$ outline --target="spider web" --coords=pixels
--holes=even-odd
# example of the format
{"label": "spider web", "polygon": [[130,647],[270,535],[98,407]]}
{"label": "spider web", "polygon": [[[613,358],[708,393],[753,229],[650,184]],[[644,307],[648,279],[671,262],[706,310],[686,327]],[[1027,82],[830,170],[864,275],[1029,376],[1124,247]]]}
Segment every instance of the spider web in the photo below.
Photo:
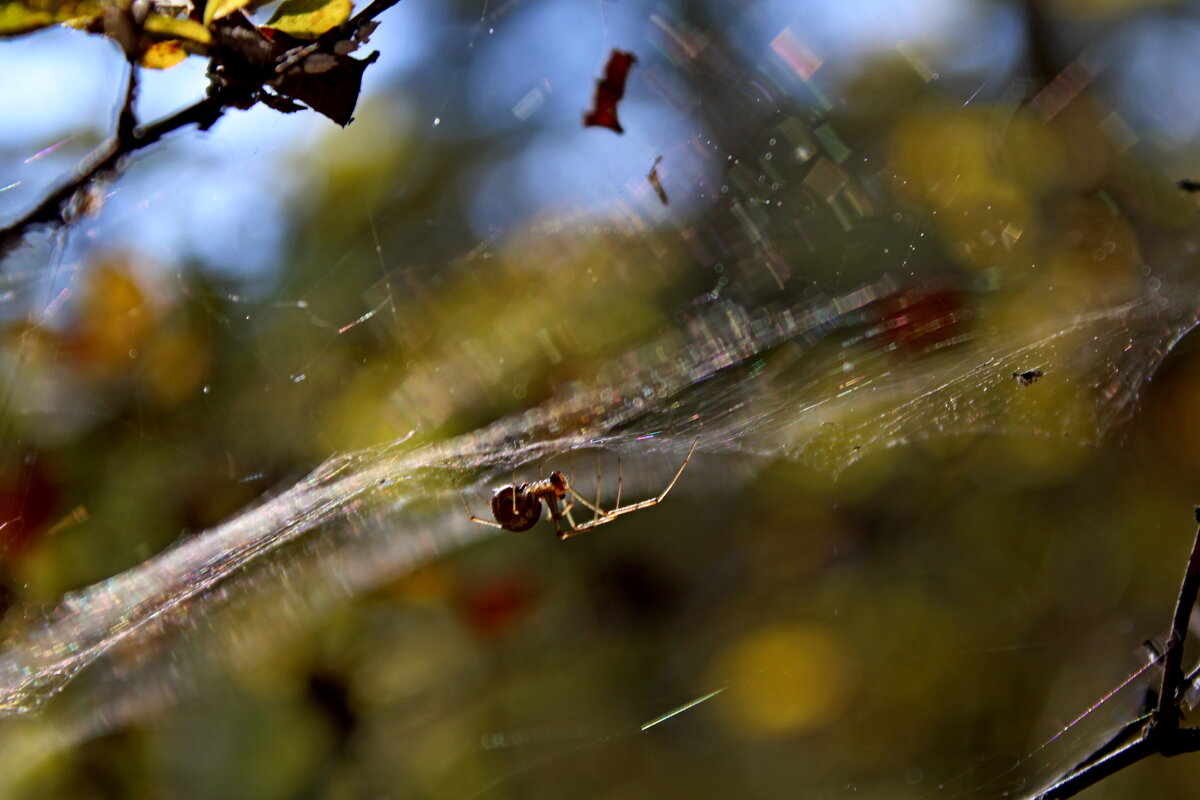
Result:
{"label": "spider web", "polygon": [[[658,103],[687,111],[664,135],[604,157],[621,164],[618,193],[483,215],[485,221],[430,220],[473,245],[433,265],[413,265],[400,257],[408,231],[392,232],[384,212],[338,263],[379,257],[384,278],[365,287],[357,315],[333,317],[311,296],[336,266],[302,289],[272,297],[267,309],[306,318],[318,343],[370,329],[411,350],[424,349],[394,386],[386,410],[413,432],[387,445],[335,454],[294,485],[120,574],[64,597],[55,610],[9,631],[0,658],[0,710],[12,716],[57,707],[58,727],[33,729],[13,720],[0,774],[17,775],[23,762],[157,713],[187,694],[193,672],[250,628],[270,648],[264,618],[282,638],[328,608],[496,534],[468,522],[461,496],[478,512],[489,488],[518,470],[532,477],[583,452],[623,456],[631,501],[652,495],[696,442],[696,462],[681,483],[716,484],[704,461],[734,455],[748,465],[740,480],[781,458],[835,475],[895,447],[978,434],[1065,439],[1081,447],[1112,444],[1162,360],[1198,321],[1189,237],[1158,238],[1134,277],[1090,276],[1082,288],[1024,261],[1014,238],[1010,264],[953,263],[937,232],[937,209],[912,201],[905,175],[878,154],[844,144],[823,94],[789,28],[778,30],[766,55],[744,53],[745,42],[708,43],[703,58],[685,58],[708,33],[641,6],[623,13],[661,32],[655,42],[667,55],[645,66]],[[463,323],[451,343],[429,341],[432,312],[401,284],[452,294],[468,321],[505,286],[532,284],[539,305],[507,318],[504,333]],[[500,395],[519,400],[513,412],[454,437],[430,436]],[[570,357],[580,368],[555,371],[542,392],[519,376],[565,362],[566,336],[546,322],[567,309],[572,316]],[[457,46],[482,50],[517,4],[484,11]],[[587,327],[587,321],[652,304],[668,309],[622,326]],[[270,368],[299,382],[320,358],[308,350]],[[660,152],[671,205],[661,206],[644,173]],[[1034,757],[1046,770],[1071,764],[1092,734],[1069,737],[1067,756]],[[978,241],[1002,241],[1009,222],[999,212],[979,224]],[[987,86],[967,74],[958,100],[964,109]],[[538,186],[570,183],[551,162]],[[483,198],[505,174],[502,169],[473,185]],[[694,111],[693,94],[726,113]],[[521,109],[553,100],[525,93]],[[634,118],[637,95],[621,113]]]}

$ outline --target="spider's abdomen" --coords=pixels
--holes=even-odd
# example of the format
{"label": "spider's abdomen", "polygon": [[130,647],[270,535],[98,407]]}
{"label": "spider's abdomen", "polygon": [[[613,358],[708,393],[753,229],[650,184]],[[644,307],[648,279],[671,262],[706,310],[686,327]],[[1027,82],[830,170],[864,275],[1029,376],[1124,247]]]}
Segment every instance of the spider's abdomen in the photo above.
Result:
{"label": "spider's abdomen", "polygon": [[491,510],[494,518],[504,529],[516,532],[525,531],[534,526],[542,515],[542,503],[538,497],[527,491],[527,484],[522,484],[516,487],[508,486],[497,490],[491,501]]}

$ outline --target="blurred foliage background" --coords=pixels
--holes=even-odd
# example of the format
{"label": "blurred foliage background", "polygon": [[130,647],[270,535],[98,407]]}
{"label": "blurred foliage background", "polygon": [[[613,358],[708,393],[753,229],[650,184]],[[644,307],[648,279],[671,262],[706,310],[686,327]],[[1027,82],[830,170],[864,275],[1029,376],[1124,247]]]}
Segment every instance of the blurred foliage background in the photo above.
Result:
{"label": "blurred foliage background", "polygon": [[[1010,426],[925,416],[842,461],[780,429],[704,443],[665,504],[559,545],[546,527],[489,538],[310,611],[303,598],[326,589],[288,578],[287,565],[320,563],[321,543],[300,542],[241,580],[231,599],[185,617],[185,634],[125,647],[122,709],[92,713],[67,691],[30,715],[0,719],[3,797],[322,798],[395,797],[989,797],[1036,788],[1136,709],[1135,685],[1048,747],[1042,744],[1140,665],[1138,644],[1165,630],[1188,548],[1200,457],[1200,353],[1184,333],[1196,311],[1197,204],[1174,181],[1200,174],[1200,9],[1194,3],[1063,0],[889,3],[425,2],[405,0],[382,22],[357,119],[343,131],[310,113],[284,117],[263,108],[222,121],[208,137],[185,131],[98,191],[103,207],[65,234],[34,237],[5,263],[0,535],[5,647],[19,647],[72,592],[119,574],[275,496],[330,456],[403,438],[435,445],[546,403],[581,384],[603,386],[657,368],[642,346],[687,330],[699,307],[731,297],[750,308],[784,308],[873,286],[874,315],[830,334],[772,400],[783,406],[872,397],[870,385],[978,364],[975,340],[1021,343],[1022,331],[1069,329],[1083,315],[1149,296],[1189,309],[1136,356],[1156,370],[1127,419],[1119,397],[1076,406],[1070,357],[1047,364]],[[106,83],[116,92],[120,55],[78,32],[54,31],[0,45],[4,57],[71,84],[58,98],[5,97],[0,212],[24,207],[107,129]],[[1087,797],[1192,796],[1200,758],[1144,763],[1089,791]],[[580,123],[612,46],[636,53],[619,136]],[[680,463],[688,437],[667,452],[626,444],[625,498],[651,497]],[[148,83],[146,113],[189,103],[203,87],[203,65],[183,65]],[[1125,349],[1115,333],[1089,346],[1111,366]],[[471,524],[460,510],[436,522],[445,543]],[[659,155],[666,206],[645,178]],[[466,500],[480,514],[488,495],[464,478]],[[840,379],[841,362],[868,365],[859,384]],[[719,689],[722,693],[644,730],[641,726]],[[790,361],[784,348],[758,354],[765,368]],[[575,482],[588,494],[590,455],[582,455]],[[976,391],[1018,391],[1006,374]]]}

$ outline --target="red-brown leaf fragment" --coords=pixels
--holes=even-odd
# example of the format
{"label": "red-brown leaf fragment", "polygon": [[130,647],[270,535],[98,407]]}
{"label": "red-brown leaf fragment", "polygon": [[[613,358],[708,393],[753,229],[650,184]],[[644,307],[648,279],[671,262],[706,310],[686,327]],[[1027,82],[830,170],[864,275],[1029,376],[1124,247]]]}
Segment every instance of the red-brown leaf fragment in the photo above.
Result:
{"label": "red-brown leaf fragment", "polygon": [[614,49],[611,53],[605,69],[605,76],[597,82],[593,103],[593,109],[584,115],[584,127],[596,126],[608,128],[619,134],[624,133],[617,114],[617,105],[624,95],[626,82],[629,71],[636,60],[635,54]]}

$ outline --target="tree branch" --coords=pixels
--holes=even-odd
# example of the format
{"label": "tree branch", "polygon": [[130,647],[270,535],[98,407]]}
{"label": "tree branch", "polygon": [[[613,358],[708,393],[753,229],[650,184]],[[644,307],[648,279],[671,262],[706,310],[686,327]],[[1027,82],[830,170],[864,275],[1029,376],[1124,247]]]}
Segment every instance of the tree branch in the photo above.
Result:
{"label": "tree branch", "polygon": [[[1126,727],[1129,733],[1138,732],[1137,738],[1113,749],[1115,739],[1103,745],[1066,774],[1035,796],[1035,800],[1061,800],[1070,797],[1125,768],[1151,755],[1173,756],[1200,750],[1200,728],[1179,728],[1183,714],[1182,707],[1191,677],[1185,678],[1182,669],[1182,656],[1190,619],[1200,588],[1200,528],[1198,528],[1178,597],[1172,620],[1171,631],[1164,654],[1164,671],[1156,706],[1148,716]],[[1194,512],[1200,526],[1200,506]]]}
{"label": "tree branch", "polygon": [[188,124],[197,124],[201,130],[207,130],[222,116],[229,100],[218,90],[192,105],[145,126],[138,126],[134,109],[138,82],[138,67],[132,65],[123,104],[119,113],[116,134],[100,145],[81,161],[70,178],[44,198],[42,202],[19,219],[0,230],[0,260],[33,228],[42,225],[67,224],[73,216],[70,207],[73,198],[96,179],[119,170],[121,158],[159,141],[164,136]]}

